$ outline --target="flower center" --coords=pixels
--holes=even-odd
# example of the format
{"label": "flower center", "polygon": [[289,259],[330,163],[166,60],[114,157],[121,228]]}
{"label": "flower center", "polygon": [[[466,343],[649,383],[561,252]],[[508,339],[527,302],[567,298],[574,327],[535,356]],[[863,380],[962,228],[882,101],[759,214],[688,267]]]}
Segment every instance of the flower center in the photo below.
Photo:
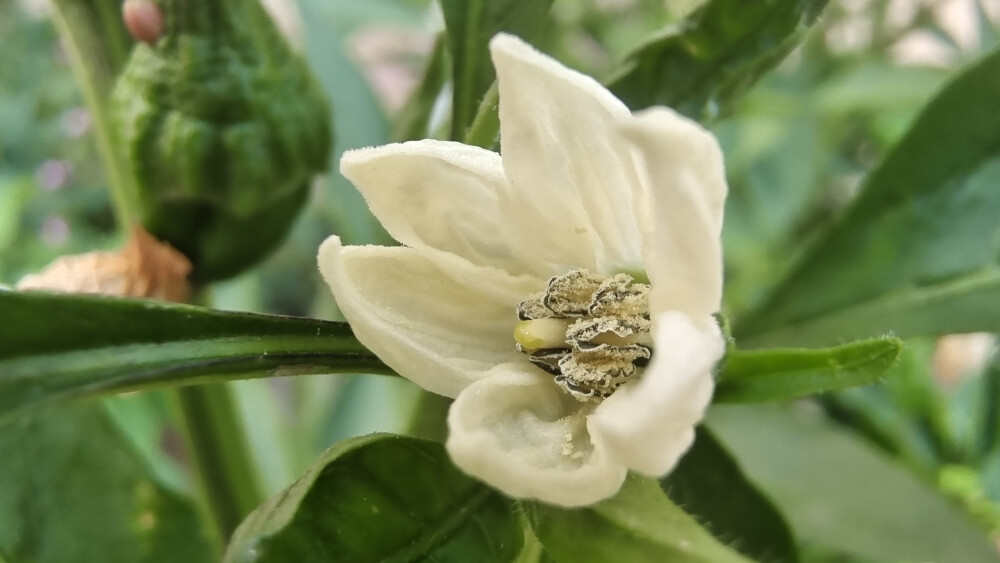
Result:
{"label": "flower center", "polygon": [[579,401],[596,401],[609,396],[649,362],[652,353],[650,333],[649,284],[636,282],[629,274],[619,273],[606,279],[581,268],[550,279],[546,291],[521,302],[517,307],[519,322],[513,331],[517,350],[528,355],[529,361],[555,376],[555,382]]}

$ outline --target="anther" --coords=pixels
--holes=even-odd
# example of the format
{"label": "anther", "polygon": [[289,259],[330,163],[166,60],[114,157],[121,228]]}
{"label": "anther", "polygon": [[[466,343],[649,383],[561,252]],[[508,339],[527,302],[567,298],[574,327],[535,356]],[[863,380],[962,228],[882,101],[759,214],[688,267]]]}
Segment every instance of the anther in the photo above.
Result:
{"label": "anther", "polygon": [[546,291],[519,303],[517,311],[520,322],[515,326],[514,335],[517,350],[527,354],[531,363],[554,376],[554,381],[572,396],[581,401],[596,401],[610,396],[641,368],[647,365],[652,354],[649,313],[649,284],[638,283],[627,273],[604,278],[585,270],[575,270],[549,280]]}

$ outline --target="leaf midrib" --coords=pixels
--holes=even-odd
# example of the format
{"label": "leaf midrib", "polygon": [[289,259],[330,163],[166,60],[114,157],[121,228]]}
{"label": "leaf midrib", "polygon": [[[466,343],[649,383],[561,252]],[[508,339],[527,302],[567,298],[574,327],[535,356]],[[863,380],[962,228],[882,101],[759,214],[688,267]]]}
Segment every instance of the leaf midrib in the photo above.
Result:
{"label": "leaf midrib", "polygon": [[[852,371],[888,357],[896,353],[896,349],[881,348],[877,350],[851,360],[834,364],[827,363],[822,365],[818,364],[811,367],[807,367],[784,370],[780,369],[766,373],[734,375],[720,379],[719,384],[752,379],[756,380],[774,377],[794,376],[799,377],[805,374],[820,371],[831,371],[835,372]],[[755,350],[751,353],[760,352],[763,357],[769,351]]]}
{"label": "leaf midrib", "polygon": [[425,556],[434,548],[464,526],[469,520],[468,515],[473,513],[490,499],[494,492],[485,486],[476,485],[473,493],[469,495],[459,504],[460,508],[452,511],[450,515],[438,522],[436,526],[424,532],[407,547],[398,551],[384,559],[384,563],[407,563],[419,560]]}

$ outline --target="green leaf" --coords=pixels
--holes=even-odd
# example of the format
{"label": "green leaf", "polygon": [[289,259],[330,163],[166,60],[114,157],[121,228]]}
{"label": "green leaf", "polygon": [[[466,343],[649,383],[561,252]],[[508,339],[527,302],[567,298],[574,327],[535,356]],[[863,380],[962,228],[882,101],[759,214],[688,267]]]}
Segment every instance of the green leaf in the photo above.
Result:
{"label": "green leaf", "polygon": [[0,327],[0,416],[31,405],[80,396],[164,386],[246,378],[342,372],[388,373],[384,366],[355,340],[347,324],[309,319],[216,311],[204,308],[151,301],[33,292],[0,291]]}
{"label": "green leaf", "polygon": [[795,527],[798,538],[803,542],[836,547],[852,555],[876,561],[959,561],[964,563],[995,562],[1000,559],[986,532],[976,527],[969,518],[938,493],[895,462],[865,443],[833,426],[815,409],[756,405],[714,407],[708,417],[708,426],[729,446],[747,475],[765,490]]}
{"label": "green leaf", "polygon": [[711,119],[727,111],[730,104],[753,85],[760,76],[778,64],[801,39],[804,33],[816,20],[828,0],[760,0],[753,2],[742,0],[710,0],[679,25],[667,28],[632,52],[626,59],[622,67],[608,82],[610,89],[634,110],[654,105],[667,105],[694,119]]}
{"label": "green leaf", "polygon": [[872,383],[894,364],[902,347],[902,342],[895,338],[882,338],[855,342],[827,349],[793,349],[733,350],[727,354],[719,374],[714,398],[714,402],[758,402],[786,400],[816,393]]}
{"label": "green leaf", "polygon": [[763,563],[793,563],[799,560],[792,534],[782,515],[771,502],[744,474],[732,456],[709,430],[702,426],[697,428],[695,442],[671,473],[659,481],[661,487],[674,502],[704,526],[717,538],[754,560]]}
{"label": "green leaf", "polygon": [[143,460],[119,432],[99,403],[89,402],[61,406],[16,419],[0,426],[0,557],[11,562],[56,563],[100,562],[105,563],[207,563],[218,560],[218,547],[207,535],[208,527],[190,501],[155,482]]}
{"label": "green leaf", "polygon": [[370,562],[447,561],[512,562],[522,550],[523,534],[511,501],[454,468],[441,444],[407,437],[375,434],[342,442],[326,451],[299,481],[258,508],[238,528],[224,558],[224,563],[316,562],[335,561]]}
{"label": "green leaf", "polygon": [[[928,339],[914,339],[907,342],[896,363],[879,384],[827,394],[822,397],[822,404],[828,415],[850,427],[856,433],[864,436],[901,462],[906,463],[917,473],[927,478],[933,478],[945,460],[956,460],[956,451],[951,445],[953,433],[948,423],[947,398],[931,371],[935,342]],[[963,418],[972,419],[971,410],[964,413]]]}
{"label": "green leaf", "polygon": [[481,100],[495,79],[495,72],[489,57],[488,44],[493,35],[503,30],[529,40],[540,31],[548,20],[548,12],[554,0],[440,0],[445,20],[449,47],[453,62],[452,74],[453,78],[451,140],[461,140],[465,138],[465,133],[475,116]]}
{"label": "green leaf", "polygon": [[1000,191],[995,188],[1000,179],[1000,51],[993,52],[952,80],[923,111],[909,131],[876,170],[869,175],[855,201],[755,311],[735,326],[735,333],[743,345],[820,345],[892,332],[902,337],[1000,330],[1000,236]]}
{"label": "green leaf", "polygon": [[748,560],[721,544],[694,520],[666,497],[655,480],[630,475],[617,496],[586,508],[570,509],[529,502],[521,503],[535,533],[549,554],[559,562],[587,563],[668,561],[674,563],[719,563],[744,562]]}

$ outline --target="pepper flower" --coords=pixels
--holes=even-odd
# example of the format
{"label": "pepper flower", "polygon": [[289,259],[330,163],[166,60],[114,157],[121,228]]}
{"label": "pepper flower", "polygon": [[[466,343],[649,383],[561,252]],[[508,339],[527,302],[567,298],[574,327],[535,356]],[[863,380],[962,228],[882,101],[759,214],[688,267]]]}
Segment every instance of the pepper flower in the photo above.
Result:
{"label": "pepper flower", "polygon": [[350,151],[342,157],[341,172],[359,188],[374,214],[402,247],[344,246],[335,235],[324,242],[319,251],[319,268],[359,340],[395,371],[429,391],[455,398],[449,413],[447,449],[458,467],[512,496],[566,506],[584,506],[616,494],[629,470],[650,476],[666,475],[690,446],[714,389],[712,370],[724,351],[724,341],[713,314],[719,310],[722,290],[721,229],[726,187],[721,152],[715,139],[699,125],[663,107],[632,113],[596,80],[566,68],[515,37],[501,34],[489,44],[499,85],[500,154],[454,142],[425,140]]}

